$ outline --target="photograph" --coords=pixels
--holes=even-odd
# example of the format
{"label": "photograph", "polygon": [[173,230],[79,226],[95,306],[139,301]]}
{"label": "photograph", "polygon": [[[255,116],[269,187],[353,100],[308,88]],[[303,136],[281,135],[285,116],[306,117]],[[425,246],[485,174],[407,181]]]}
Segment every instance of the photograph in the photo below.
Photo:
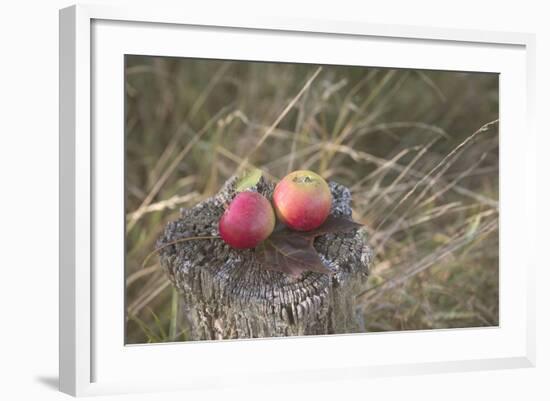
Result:
{"label": "photograph", "polygon": [[322,65],[244,60],[205,59],[125,54],[124,59],[124,173],[125,253],[124,257],[125,345],[198,341],[208,341],[457,329],[499,326],[499,73],[433,70],[356,65]]}

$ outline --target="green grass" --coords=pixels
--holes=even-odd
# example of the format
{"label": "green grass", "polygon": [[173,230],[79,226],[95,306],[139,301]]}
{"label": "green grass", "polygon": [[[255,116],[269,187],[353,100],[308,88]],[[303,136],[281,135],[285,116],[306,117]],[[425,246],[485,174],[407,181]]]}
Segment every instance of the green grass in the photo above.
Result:
{"label": "green grass", "polygon": [[310,65],[236,62],[129,56],[126,63],[126,208],[127,343],[185,341],[188,327],[178,312],[183,308],[153,256],[142,266],[166,222],[177,218],[180,207],[190,207],[215,193],[227,178],[246,167],[258,167],[269,177],[277,180],[296,168],[308,168],[352,188],[354,218],[368,226],[376,258],[365,290],[358,300],[365,331],[405,330],[499,325],[498,265],[498,123],[491,123],[498,119],[498,75],[489,74]]}

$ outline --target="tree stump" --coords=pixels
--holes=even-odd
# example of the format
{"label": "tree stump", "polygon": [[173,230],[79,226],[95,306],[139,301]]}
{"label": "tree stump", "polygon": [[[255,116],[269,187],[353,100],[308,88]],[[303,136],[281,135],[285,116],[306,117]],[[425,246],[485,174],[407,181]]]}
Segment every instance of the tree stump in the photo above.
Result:
{"label": "tree stump", "polygon": [[[236,194],[235,188],[237,180],[234,176],[226,183],[218,194],[189,209],[183,209],[178,220],[168,223],[163,234],[157,243],[162,267],[182,296],[183,312],[191,327],[190,340],[208,340],[349,333],[361,331],[355,311],[355,295],[366,280],[372,256],[364,228],[354,229],[348,232],[323,234],[315,239],[314,246],[323,261],[333,274],[324,274],[306,271],[298,278],[280,272],[263,269],[254,249],[241,250],[232,248],[217,238],[189,240],[167,245],[182,238],[219,236],[218,222],[226,207]],[[329,182],[333,198],[331,214],[351,218],[351,195],[349,189],[334,182]],[[271,199],[274,185],[262,177],[251,189]]]}

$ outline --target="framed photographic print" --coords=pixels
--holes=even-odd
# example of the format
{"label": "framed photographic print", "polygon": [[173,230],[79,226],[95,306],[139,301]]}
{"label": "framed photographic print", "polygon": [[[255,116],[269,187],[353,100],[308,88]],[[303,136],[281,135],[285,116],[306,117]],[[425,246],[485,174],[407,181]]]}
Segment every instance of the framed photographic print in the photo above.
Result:
{"label": "framed photographic print", "polygon": [[135,8],[115,9],[102,6],[73,6],[60,12],[60,180],[61,184],[60,341],[60,388],[73,395],[203,388],[245,384],[245,377],[267,385],[281,380],[296,381],[529,366],[534,364],[534,301],[530,233],[534,233],[534,135],[531,130],[534,42],[532,35],[337,22],[245,17],[241,19]]}

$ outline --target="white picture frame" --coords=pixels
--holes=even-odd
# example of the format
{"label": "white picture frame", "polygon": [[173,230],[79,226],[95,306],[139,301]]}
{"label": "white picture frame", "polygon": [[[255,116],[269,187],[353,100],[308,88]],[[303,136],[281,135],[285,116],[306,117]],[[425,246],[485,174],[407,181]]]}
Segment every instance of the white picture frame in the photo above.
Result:
{"label": "white picture frame", "polygon": [[[534,252],[529,252],[535,230],[535,135],[532,127],[534,104],[534,36],[529,34],[370,24],[366,22],[299,20],[248,15],[237,18],[214,14],[204,15],[147,7],[114,8],[102,5],[79,5],[60,10],[60,390],[76,396],[130,392],[198,389],[225,386],[243,386],[252,380],[257,386],[280,382],[348,378],[358,379],[376,376],[535,366]],[[118,185],[122,191],[121,169],[122,119],[122,54],[138,54],[247,59],[274,61],[331,62],[365,65],[364,53],[351,55],[348,46],[365,46],[376,54],[368,63],[379,66],[500,72],[501,76],[501,258],[500,281],[501,323],[498,328],[466,329],[318,337],[124,347],[123,332],[123,302],[122,271],[123,212]],[[177,37],[199,40],[202,46],[177,47]],[[174,363],[183,357],[193,361],[193,370]],[[254,46],[258,34],[268,46]],[[108,260],[121,270],[103,268]],[[323,55],[318,51],[323,47],[334,51]],[[289,355],[297,356],[288,368]],[[95,137],[94,132],[112,133]],[[109,224],[111,235],[103,230]],[[331,41],[338,40],[338,49]],[[514,232],[523,233],[520,239]]]}

